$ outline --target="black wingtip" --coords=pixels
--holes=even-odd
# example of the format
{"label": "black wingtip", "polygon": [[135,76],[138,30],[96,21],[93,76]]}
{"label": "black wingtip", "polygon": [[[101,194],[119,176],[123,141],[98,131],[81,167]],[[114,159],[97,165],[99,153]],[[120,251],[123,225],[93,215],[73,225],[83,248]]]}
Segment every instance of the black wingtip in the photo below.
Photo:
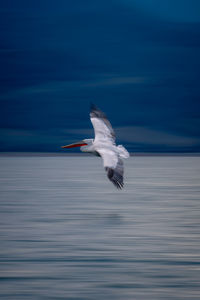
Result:
{"label": "black wingtip", "polygon": [[97,111],[99,110],[95,104],[91,102],[90,105],[90,112]]}
{"label": "black wingtip", "polygon": [[99,109],[95,104],[91,103],[90,106],[90,115],[91,117],[102,118],[107,118],[104,112]]}
{"label": "black wingtip", "polygon": [[123,178],[123,177],[115,172],[114,171],[112,168],[106,167],[105,166],[106,173],[107,171],[107,176],[109,179],[114,185],[117,189],[122,189],[124,187]]}

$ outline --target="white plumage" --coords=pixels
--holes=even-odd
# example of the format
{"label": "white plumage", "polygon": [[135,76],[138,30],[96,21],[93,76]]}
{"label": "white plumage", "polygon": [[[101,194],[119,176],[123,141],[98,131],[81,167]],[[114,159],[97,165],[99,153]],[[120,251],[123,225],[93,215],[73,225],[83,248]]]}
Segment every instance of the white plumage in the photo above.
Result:
{"label": "white plumage", "polygon": [[85,139],[77,143],[65,146],[62,148],[70,148],[74,147],[81,146],[80,150],[83,152],[88,152],[102,157],[104,167],[107,173],[109,179],[117,188],[121,189],[124,185],[123,178],[124,172],[124,168],[122,158],[128,158],[129,154],[127,150],[121,145],[116,146],[115,139],[115,134],[113,129],[105,114],[95,106],[93,104],[91,107],[90,117],[92,124],[94,128],[95,135],[95,139]]}

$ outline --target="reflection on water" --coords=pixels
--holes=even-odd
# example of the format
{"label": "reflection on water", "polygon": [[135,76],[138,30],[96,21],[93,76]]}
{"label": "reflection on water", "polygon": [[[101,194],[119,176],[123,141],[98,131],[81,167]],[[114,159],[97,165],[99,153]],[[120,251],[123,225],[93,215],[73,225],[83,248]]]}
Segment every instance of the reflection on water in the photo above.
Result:
{"label": "reflection on water", "polygon": [[0,237],[1,241],[0,250],[0,299],[89,299],[199,299],[200,291],[200,182],[200,157],[131,157],[126,163],[125,190],[118,191],[106,178],[100,158],[81,157],[0,157]]}

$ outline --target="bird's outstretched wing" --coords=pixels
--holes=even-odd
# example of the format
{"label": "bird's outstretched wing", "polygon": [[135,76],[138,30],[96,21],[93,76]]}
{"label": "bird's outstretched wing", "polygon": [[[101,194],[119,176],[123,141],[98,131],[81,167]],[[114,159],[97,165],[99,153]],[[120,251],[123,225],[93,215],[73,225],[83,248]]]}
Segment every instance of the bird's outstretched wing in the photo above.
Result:
{"label": "bird's outstretched wing", "polygon": [[92,104],[91,106],[90,117],[92,124],[94,128],[95,134],[95,140],[103,141],[104,140],[110,141],[110,143],[115,144],[115,134],[113,129],[110,123],[105,114],[94,105]]}
{"label": "bird's outstretched wing", "polygon": [[107,167],[104,169],[107,171],[107,175],[109,179],[118,189],[122,189],[124,185],[123,180],[123,162],[119,157],[118,162],[118,163],[115,169],[114,169]]}
{"label": "bird's outstretched wing", "polygon": [[107,173],[107,176],[112,183],[119,189],[122,189],[124,185],[123,181],[123,177],[124,171],[123,162],[115,152],[111,150],[105,149],[99,149],[98,152],[101,156],[103,160],[104,167]]}

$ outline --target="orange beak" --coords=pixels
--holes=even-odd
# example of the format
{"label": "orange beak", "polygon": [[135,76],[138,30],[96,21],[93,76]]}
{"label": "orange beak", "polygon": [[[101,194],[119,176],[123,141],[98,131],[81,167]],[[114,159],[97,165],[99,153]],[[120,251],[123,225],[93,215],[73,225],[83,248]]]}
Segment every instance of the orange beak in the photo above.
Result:
{"label": "orange beak", "polygon": [[83,141],[79,141],[79,142],[67,145],[63,146],[60,147],[63,148],[70,148],[79,147],[87,145],[88,144]]}

